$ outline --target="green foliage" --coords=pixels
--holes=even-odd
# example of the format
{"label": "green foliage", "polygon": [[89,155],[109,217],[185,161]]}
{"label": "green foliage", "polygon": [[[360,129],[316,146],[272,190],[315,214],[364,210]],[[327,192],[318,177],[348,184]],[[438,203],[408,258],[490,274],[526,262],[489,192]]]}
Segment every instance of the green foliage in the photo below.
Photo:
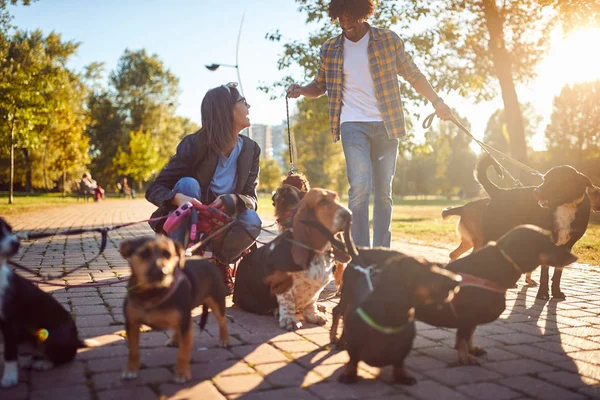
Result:
{"label": "green foliage", "polygon": [[268,159],[262,158],[260,162],[259,186],[260,190],[270,192],[274,191],[279,185],[282,179],[282,173],[281,169],[277,163],[274,159]]}
{"label": "green foliage", "polygon": [[130,139],[127,151],[123,151],[121,147],[117,148],[117,153],[113,160],[114,169],[118,175],[126,175],[139,182],[137,186],[141,188],[141,183],[148,180],[159,170],[161,166],[157,145],[152,134],[149,132],[136,131],[130,133]]}
{"label": "green foliage", "polygon": [[[95,85],[102,73],[102,65],[96,63],[86,67],[86,78],[95,89],[89,98],[87,106],[92,120],[87,130],[91,142],[92,172],[104,186],[114,182],[123,174],[122,167],[116,166],[113,162],[120,149],[129,148],[130,132],[151,132],[158,164],[163,166],[174,152],[177,144],[184,135],[194,132],[198,127],[188,119],[175,116],[175,102],[179,92],[178,80],[164,65],[157,55],[150,55],[144,50],[134,51],[126,50],[119,60],[117,68],[110,73],[108,88],[104,90]],[[146,181],[150,176],[138,171],[135,179]]]}
{"label": "green foliage", "polygon": [[333,143],[331,138],[327,108],[327,98],[323,97],[316,99],[309,99],[303,98],[298,101],[299,112],[294,118],[292,127],[295,138],[297,153],[297,168],[307,176],[312,187],[326,187],[341,193],[346,192],[348,187],[345,164],[341,143]]}
{"label": "green foliage", "polygon": [[[509,152],[510,137],[506,123],[505,114],[503,109],[497,109],[489,119],[484,132],[483,141],[486,143],[503,152]],[[521,105],[521,109],[523,112],[523,118],[525,138],[529,148],[531,149],[531,140],[536,133],[536,129],[541,122],[542,118],[535,111],[532,104],[526,103]]]}
{"label": "green foliage", "polygon": [[568,164],[576,166],[595,180],[600,179],[600,137],[598,129],[600,125],[600,81],[588,82],[565,86],[554,100],[553,109],[550,122],[546,129],[546,141],[549,153],[556,164]]}

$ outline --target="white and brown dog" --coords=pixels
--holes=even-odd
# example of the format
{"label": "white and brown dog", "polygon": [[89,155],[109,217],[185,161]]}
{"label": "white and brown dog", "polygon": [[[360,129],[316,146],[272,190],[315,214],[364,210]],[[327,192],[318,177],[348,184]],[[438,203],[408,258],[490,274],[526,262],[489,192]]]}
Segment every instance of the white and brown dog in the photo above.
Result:
{"label": "white and brown dog", "polygon": [[[325,287],[333,278],[332,273],[337,257],[339,261],[348,262],[348,256],[337,252],[332,247],[330,240],[336,233],[349,229],[351,221],[351,212],[339,202],[339,196],[334,192],[326,189],[312,188],[300,201],[292,221],[292,229],[280,235],[272,242],[253,252],[239,264],[233,300],[236,305],[248,311],[262,314],[275,311],[279,314],[280,327],[287,330],[299,329],[302,325],[296,314],[301,313],[307,322],[322,325],[327,321],[326,316],[318,311],[316,304],[320,294]],[[273,291],[272,277],[276,272],[289,278],[284,290]]]}

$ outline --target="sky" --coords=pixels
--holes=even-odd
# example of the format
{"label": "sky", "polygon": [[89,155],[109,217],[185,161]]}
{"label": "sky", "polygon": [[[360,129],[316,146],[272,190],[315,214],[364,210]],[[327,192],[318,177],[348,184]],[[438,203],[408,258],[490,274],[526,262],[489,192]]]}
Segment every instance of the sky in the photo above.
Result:
{"label": "sky", "polygon": [[[82,43],[69,65],[77,70],[94,61],[105,62],[105,77],[117,66],[117,62],[125,49],[136,50],[144,48],[150,53],[155,53],[179,80],[181,92],[177,106],[177,113],[200,123],[200,106],[203,96],[209,89],[230,81],[238,81],[238,71],[244,94],[251,106],[250,117],[252,123],[275,125],[282,123],[286,116],[284,99],[272,100],[256,87],[276,81],[285,74],[277,70],[277,61],[282,51],[282,43],[293,40],[305,40],[314,28],[305,24],[305,15],[297,11],[298,5],[292,0],[40,0],[28,6],[8,7],[14,17],[13,24],[22,29],[40,29],[46,33],[53,31],[62,35],[63,40],[72,40]],[[600,42],[600,30],[588,32],[579,32],[566,39],[558,32],[553,35],[553,47],[538,69],[538,78],[529,85],[517,88],[520,102],[530,101],[543,119],[534,142],[534,149],[543,149],[543,132],[549,120],[553,99],[565,84],[600,78],[600,69],[588,45]],[[474,135],[481,138],[488,120],[492,113],[503,105],[500,95],[491,102],[476,104],[455,96],[439,93],[449,105],[468,118]],[[238,34],[243,17],[238,69],[222,67],[213,73],[204,66],[214,63],[235,65]],[[267,41],[264,35],[278,29],[283,36],[281,43]],[[418,122],[414,133],[417,138],[422,137],[424,131]],[[432,111],[431,105],[419,110],[423,116]],[[303,77],[297,70],[295,76],[300,82]],[[419,64],[419,54],[414,54],[415,61]]]}

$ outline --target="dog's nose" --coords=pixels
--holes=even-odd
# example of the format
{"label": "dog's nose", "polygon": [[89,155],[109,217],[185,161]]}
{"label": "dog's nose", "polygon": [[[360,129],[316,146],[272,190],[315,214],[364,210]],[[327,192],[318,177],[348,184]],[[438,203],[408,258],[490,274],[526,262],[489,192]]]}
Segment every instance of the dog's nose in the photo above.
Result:
{"label": "dog's nose", "polygon": [[162,280],[162,279],[164,276],[163,270],[159,268],[156,266],[152,266],[148,271],[148,276],[150,280]]}

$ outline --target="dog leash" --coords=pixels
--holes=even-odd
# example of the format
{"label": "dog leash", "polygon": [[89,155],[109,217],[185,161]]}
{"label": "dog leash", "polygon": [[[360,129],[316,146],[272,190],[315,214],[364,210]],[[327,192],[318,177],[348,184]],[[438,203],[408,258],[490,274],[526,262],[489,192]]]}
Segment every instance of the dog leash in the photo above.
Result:
{"label": "dog leash", "polygon": [[[12,260],[8,260],[8,263],[21,270],[40,277],[39,281],[32,280],[32,282],[41,283],[48,280],[54,280],[61,279],[81,269],[89,266],[89,265],[100,257],[106,248],[108,237],[108,232],[142,223],[159,221],[168,217],[166,216],[160,217],[122,224],[110,227],[81,229],[74,229],[60,232],[48,233],[35,233],[31,234],[27,232],[16,235],[23,240],[33,240],[60,235],[65,236],[80,235],[85,233],[96,232],[101,234],[101,241],[99,251],[94,257],[83,264],[61,274],[55,275],[48,274],[42,275],[38,272]],[[51,284],[55,286],[60,284]]]}
{"label": "dog leash", "polygon": [[288,101],[289,98],[286,94],[285,98],[286,106],[287,128],[289,149],[289,156],[290,168],[287,176],[297,173],[298,169],[296,168],[294,160],[295,158],[294,154],[295,144],[295,139],[291,133],[290,122],[289,106]]}
{"label": "dog leash", "polygon": [[[505,174],[510,177],[516,186],[523,186],[523,184],[508,171],[496,158],[491,152],[521,169],[537,177],[543,177],[543,174],[521,162],[476,138],[470,132],[452,113],[451,121],[464,133],[475,142],[488,154],[501,170]],[[434,112],[425,118],[422,124],[423,129],[429,129],[437,113]]]}

